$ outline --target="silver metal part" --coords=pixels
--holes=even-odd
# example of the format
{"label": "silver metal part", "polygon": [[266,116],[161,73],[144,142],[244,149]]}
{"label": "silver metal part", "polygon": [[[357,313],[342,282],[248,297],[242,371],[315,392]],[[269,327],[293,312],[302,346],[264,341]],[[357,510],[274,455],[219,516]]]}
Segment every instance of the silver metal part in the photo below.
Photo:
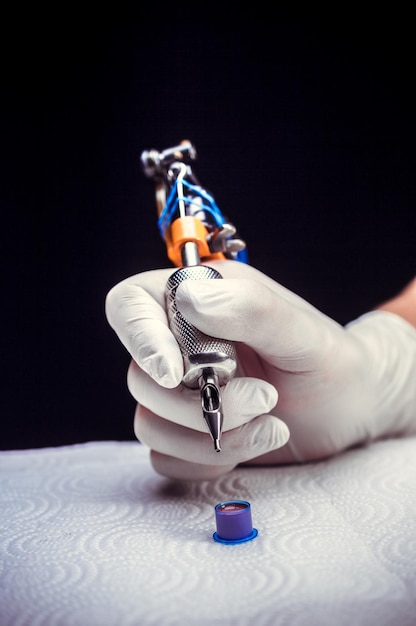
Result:
{"label": "silver metal part", "polygon": [[183,280],[222,279],[221,274],[212,267],[201,265],[178,268],[169,278],[166,288],[166,301],[167,311],[170,327],[178,343],[183,356],[184,368],[183,384],[192,389],[200,388],[203,417],[207,424],[217,452],[221,450],[220,441],[223,419],[221,391],[220,387],[228,382],[235,374],[237,363],[235,346],[232,342],[206,335],[185,319],[179,311],[176,304],[176,290]]}
{"label": "silver metal part", "polygon": [[181,254],[182,262],[185,267],[195,266],[199,265],[200,261],[200,255],[199,257],[198,247],[196,243],[192,241],[187,241],[183,246],[181,250]]}
{"label": "silver metal part", "polygon": [[141,155],[141,163],[143,171],[148,178],[164,177],[170,165],[176,161],[184,161],[195,160],[197,156],[195,148],[190,141],[185,140],[178,145],[160,152],[154,149],[143,151]]}
{"label": "silver metal part", "polygon": [[224,385],[232,378],[236,370],[236,354],[235,347],[232,342],[206,335],[186,320],[178,310],[176,304],[176,291],[179,284],[185,280],[212,279],[221,279],[221,274],[211,267],[199,265],[180,268],[171,275],[166,285],[166,299],[167,311],[171,329],[180,347],[184,362],[184,372],[183,383],[187,386],[194,389],[199,388],[199,379],[207,368],[213,369],[218,377],[218,385]]}
{"label": "silver metal part", "polygon": [[199,379],[199,383],[201,394],[202,412],[214,442],[214,447],[217,452],[221,451],[220,439],[221,435],[223,419],[221,394],[217,376],[213,370],[206,368]]}
{"label": "silver metal part", "polygon": [[216,252],[223,252],[231,255],[235,255],[242,250],[246,248],[246,245],[244,241],[238,238],[233,238],[236,233],[236,229],[232,223],[225,223],[220,227],[208,234],[207,241],[211,251]]}

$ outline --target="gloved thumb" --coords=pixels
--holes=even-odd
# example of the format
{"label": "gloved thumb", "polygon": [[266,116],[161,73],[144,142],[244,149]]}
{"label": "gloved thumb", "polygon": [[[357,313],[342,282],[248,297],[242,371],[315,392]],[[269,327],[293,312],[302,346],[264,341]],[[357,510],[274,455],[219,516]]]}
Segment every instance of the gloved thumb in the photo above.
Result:
{"label": "gloved thumb", "polygon": [[[305,367],[305,358],[310,359],[322,353],[322,343],[328,336],[328,327],[340,333],[342,328],[335,322],[304,301],[293,294],[287,295],[287,291],[276,283],[275,289],[259,281],[250,279],[225,279],[219,280],[184,281],[178,288],[176,295],[177,307],[187,320],[202,331],[209,335],[235,341],[243,342],[251,347],[264,358],[277,367],[287,364],[289,358],[292,363],[292,370],[296,369],[296,362],[303,371]],[[310,366],[316,365],[311,362]]]}

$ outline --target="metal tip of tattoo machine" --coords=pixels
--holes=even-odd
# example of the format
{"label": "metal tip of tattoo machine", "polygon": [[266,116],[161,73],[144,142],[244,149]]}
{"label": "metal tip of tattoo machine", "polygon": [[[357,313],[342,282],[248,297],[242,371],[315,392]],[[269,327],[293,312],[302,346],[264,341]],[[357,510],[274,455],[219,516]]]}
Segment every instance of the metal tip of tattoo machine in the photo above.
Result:
{"label": "metal tip of tattoo machine", "polygon": [[203,372],[199,380],[203,416],[206,422],[213,440],[215,451],[220,453],[221,449],[220,441],[223,419],[221,393],[218,381],[218,377],[211,368],[206,368]]}

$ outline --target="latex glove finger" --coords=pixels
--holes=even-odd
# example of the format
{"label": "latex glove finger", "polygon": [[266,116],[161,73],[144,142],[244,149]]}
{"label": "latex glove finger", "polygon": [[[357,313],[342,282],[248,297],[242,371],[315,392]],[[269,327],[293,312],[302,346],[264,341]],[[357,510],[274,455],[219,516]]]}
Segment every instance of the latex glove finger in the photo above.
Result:
{"label": "latex glove finger", "polygon": [[134,432],[139,441],[143,443],[156,452],[196,464],[217,467],[222,465],[227,471],[238,464],[262,455],[284,445],[289,440],[289,431],[285,423],[272,415],[262,415],[232,430],[224,432],[222,436],[222,452],[216,452],[209,434],[202,434],[192,429],[168,421],[153,413],[144,407],[137,405],[134,422]]}
{"label": "latex glove finger", "polygon": [[[152,450],[150,454],[151,462],[156,472],[169,478],[180,480],[214,480],[226,474],[234,469],[235,465],[202,465],[157,452]],[[295,463],[299,463],[299,459],[297,453],[292,449],[291,442],[291,438],[287,443],[281,447],[259,457],[254,458],[238,465],[245,466],[263,466],[282,465]]]}
{"label": "latex glove finger", "polygon": [[140,367],[162,386],[170,388],[177,386],[183,377],[183,360],[177,343],[169,329],[164,304],[166,283],[173,270],[168,269],[146,272],[123,281],[111,289],[107,296],[105,306],[106,314],[109,324],[116,332],[120,340]]}
{"label": "latex glove finger", "polygon": [[[191,390],[181,385],[172,390],[162,388],[144,372],[132,361],[129,368],[127,378],[129,391],[138,402],[166,420],[172,421],[185,427],[208,433],[207,427],[202,415],[200,390]],[[235,428],[257,416],[271,411],[277,403],[277,391],[270,383],[256,378],[241,378],[235,377],[222,390],[222,400],[224,416],[223,432]]]}
{"label": "latex glove finger", "polygon": [[235,465],[225,466],[227,465],[202,465],[167,455],[151,450],[150,455],[151,462],[154,469],[157,473],[168,478],[179,480],[209,481],[214,480],[228,473],[234,469]]}

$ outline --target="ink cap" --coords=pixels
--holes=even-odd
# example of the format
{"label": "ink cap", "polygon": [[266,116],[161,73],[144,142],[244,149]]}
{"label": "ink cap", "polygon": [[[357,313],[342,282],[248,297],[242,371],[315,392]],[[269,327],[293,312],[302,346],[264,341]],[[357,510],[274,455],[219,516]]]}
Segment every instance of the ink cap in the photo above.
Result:
{"label": "ink cap", "polygon": [[219,503],[215,506],[216,532],[212,535],[215,541],[225,544],[240,544],[254,539],[258,534],[257,529],[252,527],[251,504],[244,500],[228,500]]}

